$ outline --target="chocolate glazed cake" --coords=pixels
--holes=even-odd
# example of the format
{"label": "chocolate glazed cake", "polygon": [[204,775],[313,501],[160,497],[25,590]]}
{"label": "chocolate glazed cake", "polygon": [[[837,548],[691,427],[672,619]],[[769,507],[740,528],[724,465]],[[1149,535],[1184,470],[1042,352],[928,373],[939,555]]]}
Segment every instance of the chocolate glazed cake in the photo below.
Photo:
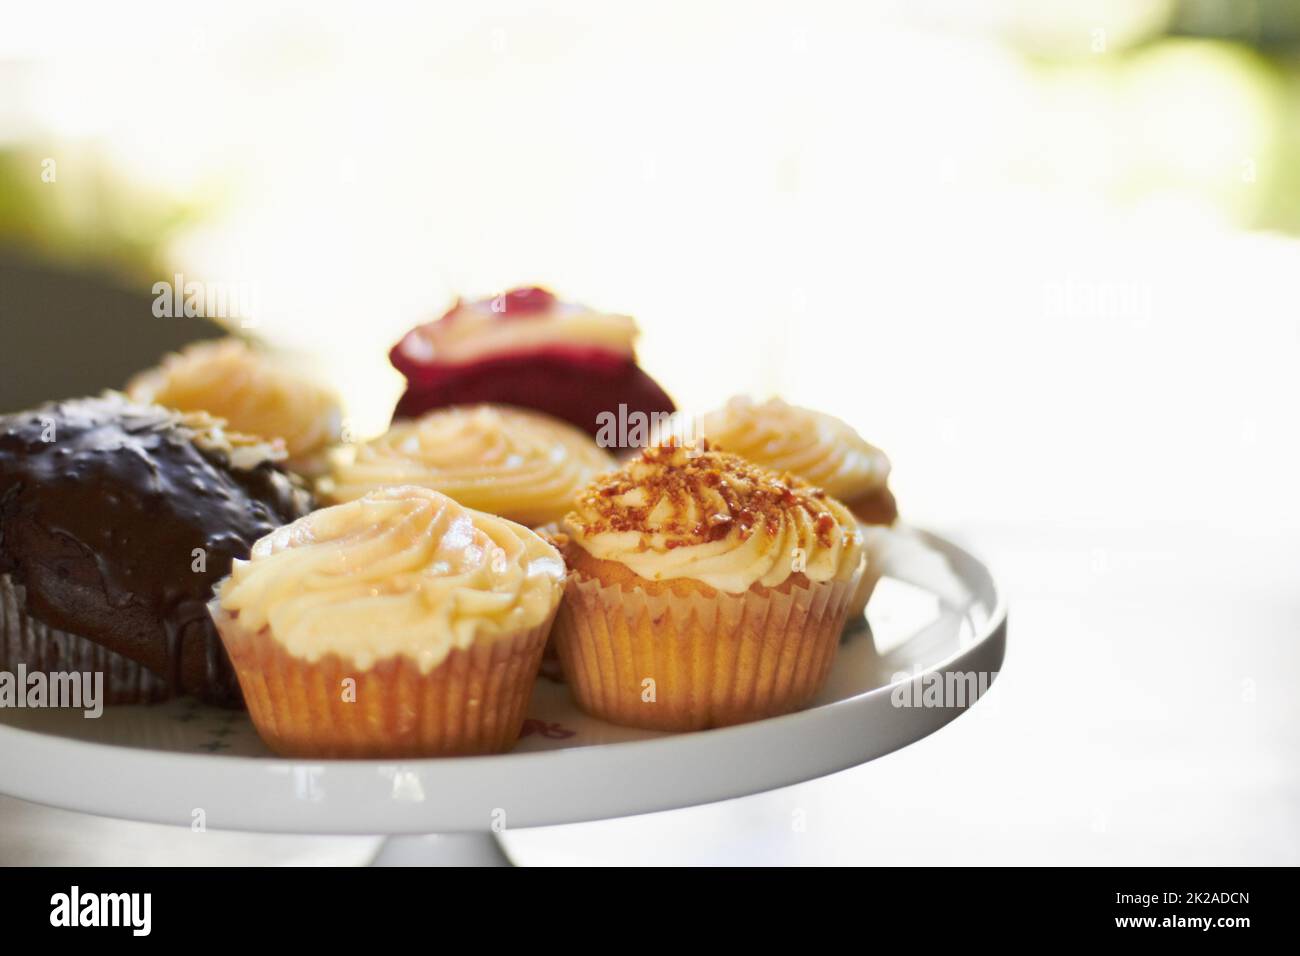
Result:
{"label": "chocolate glazed cake", "polygon": [[239,688],[206,609],[214,583],[229,573],[233,558],[246,558],[255,540],[308,512],[311,499],[298,483],[272,461],[270,445],[224,432],[222,423],[205,415],[183,415],[109,394],[103,397],[57,402],[0,419],[0,669],[104,671],[107,703],[150,702],[181,694],[193,694],[211,703],[239,705]]}

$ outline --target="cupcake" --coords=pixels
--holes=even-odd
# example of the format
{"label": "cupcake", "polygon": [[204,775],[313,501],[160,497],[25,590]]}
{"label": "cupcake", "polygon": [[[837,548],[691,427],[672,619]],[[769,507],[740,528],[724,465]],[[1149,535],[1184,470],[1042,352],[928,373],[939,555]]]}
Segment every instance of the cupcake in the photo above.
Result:
{"label": "cupcake", "polygon": [[869,561],[850,611],[850,620],[860,617],[881,575],[885,537],[871,529],[895,524],[898,514],[894,498],[887,484],[891,464],[883,452],[866,442],[850,425],[833,416],[791,405],[776,397],[760,403],[746,397],[735,397],[720,409],[701,416],[696,426],[698,434],[724,449],[772,470],[794,473],[844,503],[864,526]]}
{"label": "cupcake", "polygon": [[850,425],[830,415],[789,404],[776,397],[760,403],[745,397],[736,397],[721,408],[700,417],[697,427],[699,435],[721,448],[775,471],[793,473],[844,503],[864,524],[889,525],[897,519],[897,506],[887,484],[891,464],[883,452],[866,442]]}
{"label": "cupcake", "polygon": [[631,317],[600,312],[576,304],[560,302],[544,288],[517,288],[494,298],[457,303],[439,319],[410,331],[389,353],[393,365],[407,377],[408,386],[395,411],[395,418],[412,418],[439,407],[479,403],[501,403],[533,409],[570,423],[592,435],[605,447],[624,447],[633,443],[626,437],[675,409],[670,397],[637,364],[634,350],[637,328]]}
{"label": "cupcake", "polygon": [[520,524],[466,508],[434,490],[412,486],[385,487],[348,503],[322,509],[258,541],[248,561],[237,562],[209,607],[234,665],[256,728],[270,749],[294,757],[412,757],[499,752],[510,748],[518,737],[551,622],[563,591],[564,564],[557,550]]}
{"label": "cupcake", "polygon": [[229,572],[233,559],[247,556],[254,541],[310,510],[309,494],[275,462],[283,454],[262,442],[230,433],[207,415],[182,415],[155,405],[140,405],[112,392],[102,397],[59,402],[0,418],[0,670],[103,672],[106,703],[143,703],[187,693],[224,706],[239,704],[238,687],[205,608],[213,584]]}
{"label": "cupcake", "polygon": [[503,406],[479,405],[436,410],[414,420],[397,422],[381,437],[339,452],[326,479],[320,482],[321,497],[330,502],[346,502],[385,485],[413,484],[440,491],[465,506],[534,527],[558,521],[571,507],[575,494],[597,474],[615,467],[615,461],[583,432],[566,423],[539,413]]}
{"label": "cupcake", "polygon": [[199,342],[164,358],[159,366],[134,377],[125,389],[132,399],[142,402],[152,402],[183,411],[204,411],[225,420],[232,429],[271,440],[282,439],[288,455],[288,466],[301,474],[316,475],[324,465],[323,452],[340,439],[341,413],[336,395],[310,378],[292,370],[281,360],[254,350],[237,338]]}
{"label": "cupcake", "polygon": [[563,522],[570,577],[554,636],[566,678],[583,710],[617,724],[664,730],[690,730],[734,724],[789,712],[806,706],[825,682],[863,565],[861,532],[846,507],[795,476],[782,476],[701,442],[696,448],[654,446],[585,489]]}

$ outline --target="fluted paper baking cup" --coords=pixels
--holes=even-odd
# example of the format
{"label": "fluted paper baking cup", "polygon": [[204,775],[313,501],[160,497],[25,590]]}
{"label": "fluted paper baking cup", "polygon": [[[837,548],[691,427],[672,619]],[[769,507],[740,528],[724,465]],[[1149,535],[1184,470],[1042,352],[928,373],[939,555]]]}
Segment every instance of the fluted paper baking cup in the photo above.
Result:
{"label": "fluted paper baking cup", "polygon": [[832,665],[858,576],[846,580],[750,590],[740,595],[702,591],[651,593],[642,588],[607,585],[579,571],[572,571],[553,632],[564,673],[580,706],[593,716],[626,726],[679,731],[731,725],[786,713],[806,707],[824,684]]}
{"label": "fluted paper baking cup", "polygon": [[455,649],[432,671],[422,674],[414,661],[401,655],[376,662],[364,670],[334,653],[312,662],[292,655],[265,628],[253,633],[215,603],[209,607],[238,677],[252,720],[262,740],[277,754],[295,757],[419,757],[496,753],[510,749],[519,736],[551,622],[515,634],[482,641],[465,650]]}
{"label": "fluted paper baking cup", "polygon": [[15,583],[9,575],[0,575],[0,670],[13,672],[21,663],[29,673],[39,672],[47,674],[76,673],[103,673],[104,703],[108,705],[151,703],[167,699],[170,695],[165,681],[153,672],[136,662],[89,639],[50,627],[32,617],[27,611],[25,588]]}
{"label": "fluted paper baking cup", "polygon": [[859,528],[863,535],[865,567],[853,596],[850,602],[846,622],[851,624],[864,614],[865,609],[876,586],[883,575],[888,538],[880,531],[888,526],[873,525],[859,520]]}

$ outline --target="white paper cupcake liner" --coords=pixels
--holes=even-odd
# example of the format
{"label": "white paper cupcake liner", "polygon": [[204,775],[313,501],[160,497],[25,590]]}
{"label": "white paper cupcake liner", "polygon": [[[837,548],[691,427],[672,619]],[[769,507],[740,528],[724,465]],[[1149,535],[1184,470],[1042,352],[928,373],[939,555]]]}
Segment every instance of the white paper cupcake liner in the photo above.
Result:
{"label": "white paper cupcake liner", "polygon": [[669,730],[689,730],[733,724],[794,711],[809,704],[829,675],[849,605],[859,578],[735,594],[698,592],[653,594],[641,588],[606,584],[576,571],[571,576],[553,634],[566,677],[580,706],[592,715],[624,725]]}
{"label": "white paper cupcake liner", "polygon": [[26,613],[25,589],[12,581],[10,575],[0,575],[0,670],[13,671],[22,663],[28,672],[59,673],[103,673],[105,704],[128,704],[157,702],[170,697],[166,682],[145,667],[89,639],[47,626]]}
{"label": "white paper cupcake liner", "polygon": [[[208,606],[239,678],[252,721],[267,747],[284,756],[345,758],[422,757],[496,753],[510,749],[518,738],[554,615],[535,627],[454,650],[434,670],[423,674],[412,659],[402,656],[384,659],[363,670],[333,653],[313,662],[293,656],[265,628],[252,632],[215,600]],[[351,696],[340,693],[350,679]]]}

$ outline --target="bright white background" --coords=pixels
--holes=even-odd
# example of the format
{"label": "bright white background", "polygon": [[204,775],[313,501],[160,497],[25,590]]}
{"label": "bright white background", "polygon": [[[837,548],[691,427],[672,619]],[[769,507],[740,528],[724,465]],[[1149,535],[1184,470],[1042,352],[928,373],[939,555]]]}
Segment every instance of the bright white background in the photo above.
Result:
{"label": "bright white background", "polygon": [[[1297,240],[1247,229],[1266,201],[1276,136],[1295,133],[1296,117],[1276,121],[1276,81],[1241,49],[1186,39],[1129,48],[1169,11],[1166,3],[935,3],[874,5],[659,4],[634,13],[611,4],[366,5],[364,15],[319,5],[224,7],[185,13],[166,3],[129,15],[96,4],[71,17],[32,5],[7,8],[0,38],[0,142],[23,143],[212,211],[167,251],[188,275],[256,286],[259,332],[278,345],[310,350],[345,392],[359,430],[381,429],[399,385],[384,358],[391,341],[454,296],[531,281],[640,319],[642,363],[688,406],[702,408],[739,391],[770,392],[841,415],[890,453],[904,517],[956,537],[990,560],[1012,597],[1007,667],[988,699],[936,736],[862,768],[790,790],[696,810],[508,836],[520,862],[1300,863],[1300,704],[1294,691],[1300,623],[1296,424],[1300,346]],[[17,809],[0,818],[0,847],[69,855],[176,842],[139,826],[85,838],[62,816],[45,831]]]}

